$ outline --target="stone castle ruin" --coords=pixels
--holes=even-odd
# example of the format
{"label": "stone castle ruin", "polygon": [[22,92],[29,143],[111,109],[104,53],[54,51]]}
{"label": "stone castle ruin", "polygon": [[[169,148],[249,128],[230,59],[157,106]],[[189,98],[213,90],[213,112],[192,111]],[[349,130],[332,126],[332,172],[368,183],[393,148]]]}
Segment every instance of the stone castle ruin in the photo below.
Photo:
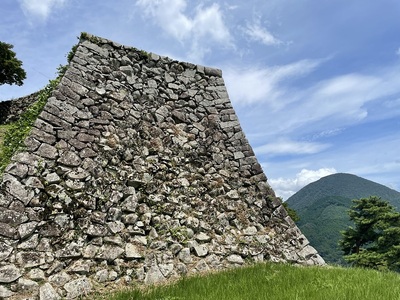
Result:
{"label": "stone castle ruin", "polygon": [[[3,174],[0,193],[0,299],[72,299],[86,294],[105,284],[138,282],[148,284],[184,275],[239,266],[256,261],[280,261],[309,265],[324,264],[323,260],[292,221],[271,188],[242,130],[228,96],[220,70],[177,61],[121,45],[99,37],[84,34],[66,72],[36,121],[22,151],[15,155]],[[0,107],[11,108],[17,101],[0,103]],[[1,120],[8,120],[7,113],[3,110]]]}

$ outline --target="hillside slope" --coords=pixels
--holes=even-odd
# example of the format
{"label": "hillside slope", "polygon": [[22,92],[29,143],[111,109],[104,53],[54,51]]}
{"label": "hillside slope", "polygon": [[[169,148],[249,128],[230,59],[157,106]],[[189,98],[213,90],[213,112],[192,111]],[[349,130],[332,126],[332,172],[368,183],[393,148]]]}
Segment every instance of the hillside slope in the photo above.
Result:
{"label": "hillside slope", "polygon": [[400,193],[383,185],[374,182],[351,174],[337,173],[323,178],[306,186],[288,199],[287,202],[290,207],[296,210],[300,218],[297,225],[310,241],[311,245],[315,247],[326,261],[330,263],[343,263],[341,251],[338,249],[337,244],[341,236],[340,231],[346,229],[351,223],[348,216],[348,210],[352,204],[352,200],[374,195],[388,201],[399,210],[400,206]]}

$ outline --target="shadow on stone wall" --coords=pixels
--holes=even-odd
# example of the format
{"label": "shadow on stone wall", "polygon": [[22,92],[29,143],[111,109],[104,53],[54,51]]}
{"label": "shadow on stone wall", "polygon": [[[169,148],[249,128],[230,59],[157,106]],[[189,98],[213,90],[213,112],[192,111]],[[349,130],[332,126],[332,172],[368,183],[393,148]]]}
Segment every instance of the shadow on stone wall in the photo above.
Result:
{"label": "shadow on stone wall", "polygon": [[0,125],[11,123],[17,120],[22,113],[33,103],[37,100],[38,92],[16,99],[14,99],[0,102]]}

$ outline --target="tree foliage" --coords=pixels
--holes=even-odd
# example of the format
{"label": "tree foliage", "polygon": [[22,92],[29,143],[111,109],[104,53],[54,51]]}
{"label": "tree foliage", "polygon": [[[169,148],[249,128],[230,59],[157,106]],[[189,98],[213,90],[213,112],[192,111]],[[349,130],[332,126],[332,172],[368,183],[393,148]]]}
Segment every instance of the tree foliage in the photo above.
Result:
{"label": "tree foliage", "polygon": [[343,238],[339,241],[339,245],[345,254],[344,258],[355,266],[379,269],[387,269],[396,271],[400,271],[400,213],[396,212],[395,208],[385,201],[378,197],[372,196],[370,197],[353,200],[354,203],[349,212],[350,219],[354,222],[355,227],[350,227],[346,230],[341,232]]}
{"label": "tree foliage", "polygon": [[368,198],[372,195],[380,197],[389,201],[392,206],[400,208],[400,193],[387,187],[377,183],[351,174],[338,173],[324,177],[317,181],[308,185],[292,196],[286,201],[290,207],[296,210],[300,218],[297,225],[312,245],[324,259],[327,263],[334,264],[348,265],[343,258],[343,253],[338,245],[339,240],[342,238],[341,231],[345,230],[350,226],[354,226],[348,215],[348,211],[353,204],[352,199]]}
{"label": "tree foliage", "polygon": [[16,52],[12,51],[13,45],[6,43],[0,41],[0,85],[7,84],[11,84],[9,85],[15,84],[19,86],[23,85],[23,81],[26,77],[26,73],[22,67],[22,62],[16,58]]}
{"label": "tree foliage", "polygon": [[290,207],[289,207],[287,202],[283,202],[282,204],[286,210],[288,214],[294,222],[298,222],[300,219],[300,218],[295,210]]}

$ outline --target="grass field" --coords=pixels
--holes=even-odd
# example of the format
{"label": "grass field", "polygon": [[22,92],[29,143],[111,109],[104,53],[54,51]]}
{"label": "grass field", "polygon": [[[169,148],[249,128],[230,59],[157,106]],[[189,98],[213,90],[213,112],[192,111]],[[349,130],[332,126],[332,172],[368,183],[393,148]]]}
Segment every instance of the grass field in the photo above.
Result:
{"label": "grass field", "polygon": [[255,300],[275,299],[280,300],[310,300],[314,299],[323,300],[382,300],[400,299],[400,275],[395,273],[353,268],[329,267],[299,267],[283,264],[265,263],[203,276],[186,277],[172,284],[155,287],[150,287],[144,290],[134,289],[121,291],[110,294],[94,295],[86,299],[135,300]]}

